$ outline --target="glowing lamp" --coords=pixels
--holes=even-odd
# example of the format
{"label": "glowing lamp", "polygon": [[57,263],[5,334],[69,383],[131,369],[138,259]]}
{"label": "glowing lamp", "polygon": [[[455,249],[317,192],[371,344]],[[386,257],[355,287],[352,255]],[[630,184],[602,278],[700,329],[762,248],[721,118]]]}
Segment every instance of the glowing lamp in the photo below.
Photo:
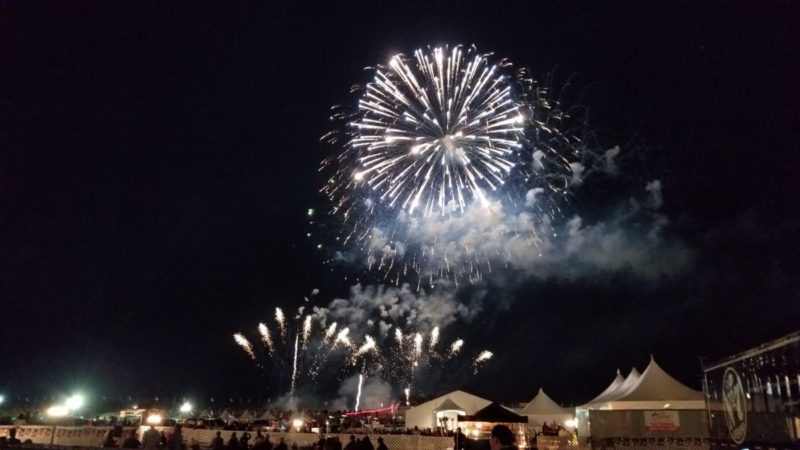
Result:
{"label": "glowing lamp", "polygon": [[567,428],[573,428],[577,427],[578,423],[577,419],[569,419],[565,421],[564,424]]}
{"label": "glowing lamp", "polygon": [[67,416],[69,412],[68,408],[62,405],[55,405],[48,408],[46,412],[48,416],[53,417],[63,417]]}
{"label": "glowing lamp", "polygon": [[158,414],[152,414],[147,417],[146,422],[151,425],[159,425],[162,421],[162,417]]}
{"label": "glowing lamp", "polygon": [[296,430],[299,431],[300,429],[303,425],[303,420],[299,419],[294,419],[292,423]]}
{"label": "glowing lamp", "polygon": [[70,410],[77,410],[82,406],[84,402],[84,398],[80,395],[76,394],[68,398],[65,403],[66,408]]}
{"label": "glowing lamp", "polygon": [[192,405],[188,402],[186,402],[181,405],[180,410],[181,413],[187,413],[191,412],[192,408]]}

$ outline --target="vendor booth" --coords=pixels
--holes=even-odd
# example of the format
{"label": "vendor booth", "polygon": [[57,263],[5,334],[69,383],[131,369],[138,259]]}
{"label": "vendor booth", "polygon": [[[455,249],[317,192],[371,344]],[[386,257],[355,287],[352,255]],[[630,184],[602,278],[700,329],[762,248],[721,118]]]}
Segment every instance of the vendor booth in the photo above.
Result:
{"label": "vendor booth", "polygon": [[516,436],[516,447],[528,447],[528,438],[526,428],[528,421],[528,417],[520,415],[505,407],[497,403],[492,403],[472,415],[463,415],[458,417],[459,426],[467,437],[474,440],[488,440],[490,436],[492,428],[497,425],[505,425],[509,427]]}

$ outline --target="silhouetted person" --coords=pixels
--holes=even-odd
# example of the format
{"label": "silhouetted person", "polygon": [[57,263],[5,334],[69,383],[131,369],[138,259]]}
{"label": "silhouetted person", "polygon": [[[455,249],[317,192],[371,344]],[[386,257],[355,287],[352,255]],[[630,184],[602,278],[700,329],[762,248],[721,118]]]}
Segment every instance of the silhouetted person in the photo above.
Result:
{"label": "silhouetted person", "polygon": [[240,439],[240,448],[243,450],[247,450],[248,448],[249,441],[251,437],[251,435],[246,431],[244,431]]}
{"label": "silhouetted person", "polygon": [[361,441],[360,446],[361,450],[375,450],[373,445],[369,437],[370,436],[364,436],[362,440]]}
{"label": "silhouetted person", "polygon": [[460,427],[455,430],[456,431],[454,435],[454,450],[459,450],[468,449],[469,445],[467,437],[463,434]]}
{"label": "silhouetted person", "polygon": [[491,430],[490,443],[490,450],[517,450],[513,445],[515,440],[515,436],[511,430],[505,425],[497,425]]}
{"label": "silhouetted person", "polygon": [[17,435],[17,429],[12,427],[9,431],[9,438],[7,442],[9,446],[19,446],[21,445],[21,441],[16,437]]}
{"label": "silhouetted person", "polygon": [[378,437],[377,441],[378,443],[376,450],[388,450],[388,447],[386,446],[382,437]]}
{"label": "silhouetted person", "polygon": [[227,443],[227,448],[230,450],[239,450],[240,444],[240,442],[237,436],[237,432],[233,432]]}
{"label": "silhouetted person", "polygon": [[169,444],[169,450],[182,450],[183,448],[182,425],[175,425],[174,431],[170,437]]}
{"label": "silhouetted person", "polygon": [[215,437],[212,439],[211,444],[211,449],[214,450],[224,450],[224,441],[222,437],[221,436],[221,432],[217,431]]}
{"label": "silhouetted person", "polygon": [[102,447],[108,448],[113,447],[117,447],[117,444],[114,438],[113,434],[113,430],[109,430],[106,434],[105,439],[102,445]]}
{"label": "silhouetted person", "polygon": [[276,445],[275,450],[288,450],[288,448],[285,442],[283,437],[281,437],[279,443]]}
{"label": "silhouetted person", "polygon": [[167,448],[168,439],[166,434],[164,430],[160,431],[159,441],[160,446],[163,450]]}
{"label": "silhouetted person", "polygon": [[142,441],[142,447],[146,450],[158,450],[161,444],[161,439],[160,434],[152,424],[149,429],[144,433]]}
{"label": "silhouetted person", "polygon": [[136,430],[132,430],[128,438],[123,441],[123,448],[134,449],[139,449],[141,446],[141,442],[138,440]]}

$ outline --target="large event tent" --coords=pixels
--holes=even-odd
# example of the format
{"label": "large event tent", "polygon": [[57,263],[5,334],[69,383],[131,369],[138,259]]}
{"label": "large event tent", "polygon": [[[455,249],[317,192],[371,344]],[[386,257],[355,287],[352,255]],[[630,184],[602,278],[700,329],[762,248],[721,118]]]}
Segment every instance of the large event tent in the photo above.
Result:
{"label": "large event tent", "polygon": [[442,425],[451,430],[455,427],[459,415],[472,415],[493,402],[460,390],[456,390],[413,407],[405,412],[405,423],[407,428],[412,429],[416,427],[420,429],[434,429]]}
{"label": "large event tent", "polygon": [[574,408],[563,408],[554,401],[540,388],[536,396],[519,411],[519,414],[528,417],[528,425],[536,430],[540,429],[543,423],[550,423],[554,421],[561,426],[565,426],[565,421],[574,419],[575,413]]}
{"label": "large event tent", "polygon": [[640,375],[636,368],[632,369],[630,374],[623,381],[619,373],[608,387],[599,395],[587,403],[576,408],[576,416],[578,420],[578,431],[580,435],[589,435],[588,410],[635,410],[664,409],[687,410],[705,409],[704,393],[692,389],[677,381],[664,371],[651,356],[651,360],[644,372]]}
{"label": "large event tent", "polygon": [[643,373],[639,375],[635,368],[622,384],[604,395],[599,396],[588,403],[579,407],[579,409],[621,410],[664,409],[705,409],[705,402],[703,393],[687,387],[669,375],[652,359]]}

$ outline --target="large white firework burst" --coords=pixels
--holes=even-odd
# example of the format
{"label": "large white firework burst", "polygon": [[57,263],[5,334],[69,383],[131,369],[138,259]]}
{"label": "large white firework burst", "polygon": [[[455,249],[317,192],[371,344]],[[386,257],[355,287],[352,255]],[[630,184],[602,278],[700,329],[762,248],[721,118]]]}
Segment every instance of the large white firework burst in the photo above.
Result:
{"label": "large white firework burst", "polygon": [[494,256],[507,257],[508,249],[481,249],[472,232],[463,228],[454,234],[450,224],[477,209],[503,208],[531,212],[522,225],[497,231],[516,235],[537,246],[537,234],[559,211],[559,199],[567,195],[570,184],[575,181],[573,170],[586,145],[582,126],[572,126],[576,122],[525,69],[515,69],[506,59],[494,63],[491,55],[469,48],[444,46],[416,50],[412,57],[397,54],[385,65],[374,67],[374,79],[365,86],[353,88],[360,95],[355,107],[335,107],[332,119],[343,126],[322,138],[337,145],[338,152],[323,161],[322,170],[330,176],[321,191],[331,200],[333,216],[340,217],[345,225],[337,243],[356,246],[367,253],[368,264],[398,282],[408,274],[426,275],[432,281],[438,278],[479,278]]}
{"label": "large white firework burst", "polygon": [[509,80],[496,65],[490,65],[485,56],[477,54],[466,57],[461,47],[455,47],[449,52],[444,48],[434,48],[432,52],[416,51],[413,59],[407,60],[401,55],[393,57],[387,67],[377,69],[374,82],[368,84],[359,104],[361,116],[350,124],[356,134],[348,145],[358,153],[359,166],[352,175],[356,187],[362,186],[374,190],[380,200],[392,208],[397,206],[413,214],[418,208],[423,215],[445,214],[454,206],[461,211],[472,201],[487,202],[485,192],[497,190],[519,162],[524,118],[521,104],[515,100]]}

